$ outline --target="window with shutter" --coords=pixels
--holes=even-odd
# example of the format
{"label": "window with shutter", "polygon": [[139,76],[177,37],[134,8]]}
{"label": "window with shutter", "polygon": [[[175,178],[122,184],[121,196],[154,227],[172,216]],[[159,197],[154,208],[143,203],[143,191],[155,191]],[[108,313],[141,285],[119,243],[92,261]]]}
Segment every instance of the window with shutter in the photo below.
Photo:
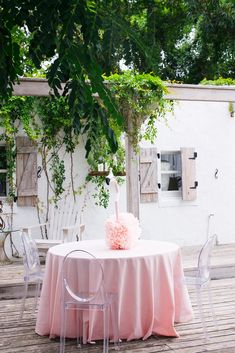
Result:
{"label": "window with shutter", "polygon": [[35,206],[37,201],[37,194],[38,190],[37,185],[37,147],[32,140],[25,136],[18,136],[16,140],[17,153],[16,162],[16,171],[17,193],[17,202],[18,206]]}
{"label": "window with shutter", "polygon": [[182,171],[182,199],[186,201],[192,201],[196,200],[197,196],[197,189],[198,183],[196,180],[196,163],[197,153],[196,153],[194,148],[181,148]]}
{"label": "window with shutter", "polygon": [[158,154],[156,148],[147,148],[141,149],[140,158],[140,202],[154,202],[159,201],[159,205],[165,206],[180,205],[184,201],[195,201],[197,197],[197,189],[198,183],[196,180],[196,159],[197,155],[194,148],[181,148],[180,150],[170,151],[163,151]]}
{"label": "window with shutter", "polygon": [[157,182],[157,149],[155,148],[142,148],[140,152],[140,202],[157,202],[158,183]]}
{"label": "window with shutter", "polygon": [[196,160],[197,154],[194,148],[182,148],[177,151],[162,151],[160,157],[160,161],[159,168],[161,191],[159,195],[161,202],[162,200],[164,205],[170,204],[175,205],[179,204],[180,200],[187,201],[195,201],[197,197],[197,190],[198,183],[196,180]]}

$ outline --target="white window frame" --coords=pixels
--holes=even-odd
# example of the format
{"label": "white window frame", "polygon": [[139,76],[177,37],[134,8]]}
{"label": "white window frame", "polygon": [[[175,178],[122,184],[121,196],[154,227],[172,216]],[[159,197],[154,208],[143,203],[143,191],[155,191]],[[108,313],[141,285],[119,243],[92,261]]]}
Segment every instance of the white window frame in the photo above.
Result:
{"label": "white window frame", "polygon": [[[166,149],[159,151],[159,157],[157,162],[158,174],[158,185],[160,186],[158,190],[158,206],[160,207],[179,206],[184,206],[189,205],[194,206],[198,205],[198,199],[197,199],[193,201],[189,201],[183,200],[182,195],[182,185],[180,189],[181,190],[162,190],[162,174],[173,174],[177,172],[172,170],[162,172],[162,168],[161,159],[162,154],[175,154],[179,153],[181,158],[181,150],[180,148],[178,149],[174,149],[166,150]],[[181,177],[182,181],[181,181],[183,184],[182,169],[182,159],[181,162]]]}
{"label": "white window frame", "polygon": [[[165,150],[161,151],[160,156],[158,163],[158,167],[159,173],[158,172],[159,178],[159,182],[161,186],[160,190],[162,195],[162,197],[168,197],[181,198],[182,196],[182,191],[180,187],[180,190],[162,190],[163,181],[162,179],[162,175],[165,174],[177,174],[180,172],[176,170],[162,170],[162,165],[161,156],[165,154],[169,154],[167,155],[174,154],[179,154],[181,159],[181,151],[179,150],[172,150],[168,151]],[[181,170],[181,179],[182,177],[182,168]]]}

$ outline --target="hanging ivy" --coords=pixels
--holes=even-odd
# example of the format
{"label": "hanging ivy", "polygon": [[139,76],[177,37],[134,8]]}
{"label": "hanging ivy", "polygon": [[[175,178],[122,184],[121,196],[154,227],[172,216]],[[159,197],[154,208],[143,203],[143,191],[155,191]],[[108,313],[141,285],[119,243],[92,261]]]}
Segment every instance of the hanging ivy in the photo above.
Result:
{"label": "hanging ivy", "polygon": [[[128,117],[131,121],[131,127],[128,123],[127,119],[124,120],[124,125],[121,127],[123,131],[129,135],[134,149],[138,152],[139,143],[142,139],[149,140],[152,144],[156,137],[157,132],[156,125],[156,120],[165,117],[167,111],[173,111],[173,102],[169,100],[164,99],[164,94],[167,94],[167,89],[161,79],[151,74],[136,74],[131,71],[127,71],[122,74],[115,74],[105,78],[108,83],[110,91],[112,92],[116,99],[116,103],[119,107],[125,119]],[[141,130],[141,126],[145,122],[145,128]]]}
{"label": "hanging ivy", "polygon": [[7,171],[7,178],[9,189],[8,198],[7,200],[11,205],[15,197],[16,189],[14,177],[16,167],[16,152],[15,141],[16,135],[18,131],[19,125],[19,117],[23,112],[23,103],[25,99],[22,97],[12,97],[7,103],[3,101],[0,105],[0,127],[2,128],[2,132],[0,135],[0,141],[3,141],[6,147]]}
{"label": "hanging ivy", "polygon": [[59,200],[60,195],[62,195],[65,190],[63,184],[65,180],[65,168],[64,161],[60,159],[57,153],[53,153],[52,156],[52,161],[50,169],[52,173],[51,180],[52,178],[54,197],[54,201],[57,205],[57,203]]}
{"label": "hanging ivy", "polygon": [[[172,103],[164,99],[165,87],[160,79],[150,74],[144,74],[138,75],[129,71],[120,75],[115,74],[105,78],[108,86],[124,119],[118,119],[116,114],[112,115],[102,104],[102,97],[94,101],[85,103],[86,92],[79,92],[84,97],[80,101],[78,96],[69,95],[54,97],[12,97],[0,104],[0,126],[3,132],[0,137],[7,144],[8,178],[10,190],[9,195],[13,198],[15,194],[15,186],[14,182],[16,150],[15,145],[15,137],[21,127],[29,137],[37,142],[42,158],[42,164],[48,183],[48,195],[50,189],[53,194],[53,200],[57,203],[65,189],[64,185],[65,179],[65,170],[64,161],[60,159],[60,148],[65,147],[66,153],[70,154],[71,164],[70,178],[74,194],[78,191],[74,190],[73,178],[73,154],[82,134],[85,140],[86,157],[89,167],[89,173],[85,181],[86,186],[89,181],[95,184],[95,190],[94,195],[96,204],[107,207],[109,196],[108,189],[103,185],[108,172],[112,171],[115,175],[125,175],[125,154],[123,134],[127,133],[131,138],[132,143],[137,152],[140,140],[144,138],[153,142],[156,136],[156,120],[165,116],[167,110],[172,110]],[[106,175],[91,175],[98,171],[100,165],[104,165]],[[127,118],[132,121],[132,129],[129,130]],[[87,106],[85,110],[82,104],[89,104],[89,113],[87,115]],[[140,129],[144,121],[145,129]],[[77,111],[70,112],[77,107]]]}

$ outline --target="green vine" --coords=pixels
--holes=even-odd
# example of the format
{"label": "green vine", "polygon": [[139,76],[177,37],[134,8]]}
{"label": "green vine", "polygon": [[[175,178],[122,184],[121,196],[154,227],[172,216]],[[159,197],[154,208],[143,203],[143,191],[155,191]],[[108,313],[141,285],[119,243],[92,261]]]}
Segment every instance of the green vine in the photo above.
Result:
{"label": "green vine", "polygon": [[[164,98],[164,94],[167,93],[167,89],[159,77],[157,77],[151,74],[136,74],[131,71],[127,71],[122,74],[115,74],[105,78],[109,85],[111,91],[115,97],[117,105],[119,106],[120,110],[125,118],[129,117],[131,121],[131,127],[126,118],[122,130],[129,135],[134,148],[138,153],[139,143],[142,139],[149,140],[153,143],[157,133],[156,125],[155,124],[158,119],[165,117],[167,111],[173,111],[173,105],[172,101],[166,100]],[[141,130],[141,126],[145,122],[145,128]]]}
{"label": "green vine", "polygon": [[60,159],[57,153],[53,153],[52,158],[52,162],[51,167],[50,169],[52,173],[52,177],[51,178],[54,185],[54,190],[53,188],[54,194],[54,201],[56,205],[60,198],[60,194],[61,196],[65,190],[63,184],[65,180],[65,168],[64,161]]}
{"label": "green vine", "polygon": [[[9,188],[9,198],[14,199],[16,195],[16,187],[14,178],[16,167],[16,147],[15,145],[16,135],[22,127],[27,136],[38,143],[39,152],[41,152],[44,169],[50,187],[53,192],[54,201],[57,202],[64,190],[63,185],[65,178],[65,169],[62,161],[59,160],[58,153],[63,144],[66,144],[66,151],[74,150],[75,143],[72,138],[66,140],[68,134],[72,135],[68,128],[69,126],[68,110],[66,102],[64,98],[57,99],[50,97],[39,98],[37,97],[12,97],[7,101],[2,102],[0,106],[0,126],[2,130],[0,138],[6,144],[7,158],[7,176]],[[47,169],[48,165],[52,173],[52,183],[50,182]]]}
{"label": "green vine", "polygon": [[235,85],[235,79],[230,78],[226,78],[220,77],[218,79],[212,80],[203,79],[200,83],[200,84],[207,85],[221,85],[219,86],[226,85]]}
{"label": "green vine", "polygon": [[[105,185],[105,178],[102,176],[97,176],[93,177],[90,177],[90,181],[95,184],[95,191],[93,194],[93,196],[95,200],[95,204],[99,206],[104,206],[102,207],[106,208],[108,207],[109,199],[109,194],[108,189]],[[89,176],[88,179],[89,181]]]}
{"label": "green vine", "polygon": [[[104,77],[109,88],[116,100],[116,103],[125,119],[123,124],[118,124],[116,120],[109,116],[109,125],[115,133],[118,145],[118,149],[114,156],[111,151],[110,147],[102,131],[102,125],[97,118],[90,122],[90,126],[94,125],[89,138],[91,142],[90,151],[87,160],[92,170],[98,170],[98,166],[103,164],[106,171],[112,170],[115,175],[125,173],[125,151],[123,137],[123,133],[128,134],[136,152],[138,152],[139,146],[139,142],[143,139],[148,140],[153,144],[157,134],[156,121],[161,118],[165,118],[166,111],[173,111],[173,102],[164,99],[164,94],[168,91],[160,79],[150,74],[136,74],[130,71],[120,74],[115,74],[108,77]],[[105,176],[89,176],[88,180],[96,184],[96,191],[93,196],[94,196],[97,204],[107,207],[109,197],[107,188],[104,188]],[[127,120],[131,119],[131,131]],[[123,182],[123,178],[119,178],[119,183]]]}
{"label": "green vine", "polygon": [[[65,190],[65,169],[64,162],[59,156],[60,149],[65,146],[65,152],[70,156],[71,164],[70,179],[74,195],[80,192],[74,189],[73,160],[73,154],[82,134],[85,138],[86,157],[89,167],[89,173],[85,181],[85,185],[90,182],[95,184],[94,198],[97,205],[108,206],[109,192],[105,184],[105,178],[110,170],[116,175],[125,175],[125,152],[123,134],[128,134],[136,151],[140,141],[144,138],[153,142],[157,133],[156,120],[165,116],[167,110],[172,110],[172,103],[164,99],[166,88],[160,79],[150,74],[138,74],[128,71],[120,75],[115,74],[105,78],[116,103],[125,119],[117,120],[115,115],[109,115],[108,111],[104,108],[100,99],[90,104],[90,115],[83,114],[83,101],[79,101],[78,97],[69,96],[53,97],[12,97],[0,104],[0,126],[3,132],[0,137],[7,144],[8,181],[10,190],[9,195],[14,199],[16,191],[14,178],[16,153],[15,140],[17,134],[22,127],[27,136],[38,143],[38,149],[42,157],[42,164],[47,180],[47,195],[49,199],[50,189],[53,194],[52,199],[56,204]],[[71,112],[74,106],[70,104],[72,99],[77,101],[78,113],[77,120]],[[102,164],[105,173],[100,176],[98,172]],[[118,178],[119,183],[123,182],[123,178]],[[131,131],[127,121],[131,121]],[[144,129],[140,128],[144,122]]]}
{"label": "green vine", "polygon": [[[232,85],[235,86],[235,79],[230,78],[226,78],[220,77],[218,79],[214,80],[209,80],[205,79],[200,82],[201,84],[205,85],[209,85],[224,86],[224,85],[228,86]],[[235,113],[234,108],[234,104],[233,102],[229,102],[228,110],[231,117],[234,117]]]}
{"label": "green vine", "polygon": [[[23,99],[16,100],[14,96],[8,104],[0,104],[0,126],[3,131],[0,135],[0,141],[3,141],[6,146],[7,173],[7,179],[9,187],[7,202],[12,205],[14,199],[16,195],[16,188],[15,181],[14,177],[16,168],[16,155],[15,138],[18,131],[17,124],[18,126],[18,116],[21,112]],[[20,103],[15,105],[16,101]]]}

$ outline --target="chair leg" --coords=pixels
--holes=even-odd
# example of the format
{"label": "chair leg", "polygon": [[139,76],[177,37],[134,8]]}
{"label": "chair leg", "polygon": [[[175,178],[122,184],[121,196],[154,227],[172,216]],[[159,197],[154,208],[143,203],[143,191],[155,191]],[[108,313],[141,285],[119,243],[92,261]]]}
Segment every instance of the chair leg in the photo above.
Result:
{"label": "chair leg", "polygon": [[66,309],[64,306],[61,311],[61,322],[60,339],[60,353],[64,353],[65,351],[65,342],[66,326]]}
{"label": "chair leg", "polygon": [[21,321],[23,317],[23,315],[25,308],[25,303],[28,291],[28,280],[25,280],[24,287],[24,295],[22,299],[22,303],[21,308],[19,319]]}
{"label": "chair leg", "polygon": [[83,312],[84,311],[77,309],[77,346],[78,348],[82,348],[83,340]]}
{"label": "chair leg", "polygon": [[115,350],[119,350],[120,348],[120,342],[119,331],[118,314],[117,300],[113,300],[113,301],[111,304],[111,312],[112,326],[113,338],[115,349]]}
{"label": "chair leg", "polygon": [[197,287],[197,299],[199,312],[201,321],[202,321],[203,330],[206,341],[208,338],[208,334],[206,326],[205,317],[203,308],[202,303],[202,289]]}
{"label": "chair leg", "polygon": [[39,280],[36,284],[36,288],[35,299],[35,310],[36,312],[38,300],[40,292],[41,283]]}
{"label": "chair leg", "polygon": [[208,292],[209,302],[211,313],[213,320],[214,327],[218,330],[218,324],[215,313],[214,308],[212,294],[210,283],[208,285]]}
{"label": "chair leg", "polygon": [[104,333],[103,344],[103,353],[108,353],[109,343],[109,312],[110,308],[109,306],[105,306],[103,310],[103,326],[104,330],[103,335]]}

